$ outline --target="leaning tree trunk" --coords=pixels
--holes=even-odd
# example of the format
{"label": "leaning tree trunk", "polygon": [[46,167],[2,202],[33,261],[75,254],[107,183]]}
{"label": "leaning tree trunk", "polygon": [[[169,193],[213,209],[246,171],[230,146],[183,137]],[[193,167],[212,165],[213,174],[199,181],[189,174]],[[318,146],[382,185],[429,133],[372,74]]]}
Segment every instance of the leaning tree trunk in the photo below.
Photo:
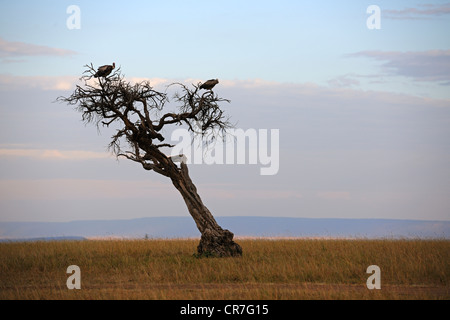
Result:
{"label": "leaning tree trunk", "polygon": [[199,195],[195,186],[190,178],[186,164],[181,163],[181,170],[177,171],[177,174],[169,175],[174,185],[181,194],[187,206],[190,213],[194,220],[201,235],[201,239],[197,249],[199,255],[224,257],[231,256],[242,256],[242,247],[233,241],[233,233],[220,227],[208,209],[203,203]]}

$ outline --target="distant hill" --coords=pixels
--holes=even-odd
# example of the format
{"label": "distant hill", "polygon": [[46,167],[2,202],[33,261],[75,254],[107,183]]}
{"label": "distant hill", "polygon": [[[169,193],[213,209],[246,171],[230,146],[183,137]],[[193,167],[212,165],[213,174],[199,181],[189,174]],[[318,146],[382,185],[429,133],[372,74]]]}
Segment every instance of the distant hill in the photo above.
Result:
{"label": "distant hill", "polygon": [[0,242],[21,242],[26,241],[30,242],[37,241],[61,241],[65,240],[70,241],[78,241],[87,240],[87,238],[74,236],[62,236],[58,237],[47,237],[27,238],[16,238],[4,239],[0,239]]}
{"label": "distant hill", "polygon": [[[327,219],[271,217],[218,217],[217,220],[222,227],[231,230],[237,237],[298,237],[363,238],[429,238],[450,239],[450,221],[393,220],[387,219]],[[199,237],[200,235],[191,217],[150,217],[146,218],[123,220],[106,220],[59,222],[0,222],[0,239],[20,240],[33,240],[46,238],[61,239],[75,239],[104,237],[113,238],[180,238]]]}

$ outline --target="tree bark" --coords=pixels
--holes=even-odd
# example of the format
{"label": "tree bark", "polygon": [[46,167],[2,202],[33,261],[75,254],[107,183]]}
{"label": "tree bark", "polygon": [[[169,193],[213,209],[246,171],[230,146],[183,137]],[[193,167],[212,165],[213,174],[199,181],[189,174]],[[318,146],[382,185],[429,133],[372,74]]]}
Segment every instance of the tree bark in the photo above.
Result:
{"label": "tree bark", "polygon": [[185,202],[190,213],[194,220],[201,235],[201,239],[197,249],[198,255],[203,256],[232,257],[242,255],[242,249],[239,244],[235,243],[233,240],[234,234],[228,230],[221,228],[208,209],[203,203],[199,195],[195,186],[190,179],[187,166],[182,161],[181,166],[181,170],[177,171],[177,175],[171,174],[170,177],[172,182],[176,188],[181,194]]}

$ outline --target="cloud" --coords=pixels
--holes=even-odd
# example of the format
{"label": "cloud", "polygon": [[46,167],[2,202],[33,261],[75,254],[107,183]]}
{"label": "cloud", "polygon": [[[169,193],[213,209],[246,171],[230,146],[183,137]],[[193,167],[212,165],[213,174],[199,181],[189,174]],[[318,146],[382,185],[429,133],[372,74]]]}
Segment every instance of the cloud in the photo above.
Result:
{"label": "cloud", "polygon": [[22,57],[27,56],[58,56],[63,57],[68,56],[72,56],[78,54],[75,51],[45,46],[32,44],[23,42],[14,42],[8,41],[0,37],[0,58],[9,58],[8,62],[12,60],[10,58]]}
{"label": "cloud", "polygon": [[450,14],[450,2],[445,4],[438,5],[430,4],[423,4],[419,5],[419,8],[407,8],[400,10],[390,10],[386,9],[382,11],[383,17],[388,19],[405,20],[430,19],[432,19],[441,16]]}
{"label": "cloud", "polygon": [[347,55],[349,57],[364,57],[384,62],[381,66],[384,75],[395,76],[402,76],[410,78],[416,81],[440,82],[449,83],[450,79],[450,50],[431,50],[427,51],[402,52],[394,51],[363,51]]}
{"label": "cloud", "polygon": [[[0,90],[22,90],[25,88],[35,88],[40,90],[69,91],[75,89],[76,84],[81,84],[80,77],[78,76],[21,76],[6,74],[0,74]],[[125,80],[133,84],[145,81],[149,81],[152,86],[157,90],[164,91],[168,85],[178,82],[188,85],[195,84],[202,81],[197,79],[179,79],[157,78],[135,77],[127,77]],[[95,86],[97,81],[94,77],[88,81],[88,84]],[[230,81],[226,81],[222,84],[230,86]]]}
{"label": "cloud", "polygon": [[138,83],[146,81],[150,82],[151,85],[155,87],[160,86],[164,86],[168,85],[173,82],[169,79],[165,78],[155,78],[137,77],[131,77],[126,79],[132,83]]}
{"label": "cloud", "polygon": [[2,74],[0,74],[0,87],[4,90],[22,90],[28,88],[35,88],[41,90],[46,90],[67,91],[75,88],[75,84],[79,81],[78,77],[72,76],[17,76]]}
{"label": "cloud", "polygon": [[79,150],[67,151],[68,150],[45,149],[30,149],[8,148],[0,148],[0,158],[5,157],[12,157],[31,158],[35,159],[68,160],[81,160],[100,159],[104,158],[111,157],[111,155],[107,153],[103,152],[95,152]]}
{"label": "cloud", "polygon": [[[450,107],[450,100],[420,97],[408,94],[383,91],[378,91],[364,90],[342,86],[331,87],[319,85],[312,83],[281,83],[258,80],[253,81],[249,80],[240,80],[236,81],[231,81],[229,86],[220,89],[224,96],[231,97],[231,99],[243,115],[248,108],[243,109],[238,104],[251,104],[255,109],[249,110],[253,122],[257,122],[254,118],[254,111],[257,110],[260,112],[265,109],[278,113],[280,107],[297,109],[301,106],[307,108],[318,108],[321,110],[328,110],[332,111],[337,106],[357,106],[362,110],[367,108],[366,105],[384,105],[393,104],[414,107],[412,106]],[[343,77],[365,77],[367,77],[354,74],[349,74]],[[288,122],[292,119],[284,119],[283,122]],[[370,80],[374,77],[369,76]]]}
{"label": "cloud", "polygon": [[328,83],[331,87],[340,88],[351,87],[360,85],[360,81],[353,78],[358,76],[354,74],[347,74],[345,75],[339,76],[328,81]]}
{"label": "cloud", "polygon": [[[341,76],[329,81],[330,86],[324,86],[312,83],[286,83],[267,81],[260,79],[236,80],[222,80],[217,88],[218,94],[231,99],[233,103],[228,108],[239,108],[242,117],[246,114],[246,110],[253,111],[248,108],[241,109],[242,105],[250,104],[260,111],[266,108],[268,113],[274,106],[281,105],[286,107],[299,105],[308,106],[316,106],[322,109],[329,104],[334,105],[338,103],[356,105],[367,102],[379,101],[385,104],[408,105],[424,105],[438,107],[448,107],[450,103],[448,99],[422,98],[408,94],[378,91],[368,91],[355,88],[358,84],[360,79],[368,79],[372,82],[382,79],[385,83],[389,75],[385,74],[375,75],[361,75],[352,73]],[[17,76],[0,74],[0,90],[7,91],[35,89],[47,91],[72,91],[77,84],[82,84],[77,76]],[[414,58],[421,60],[413,53],[386,52],[370,51],[364,51],[350,55],[356,57],[367,57],[379,60],[385,60],[392,59],[386,63],[392,62],[388,68],[392,75],[406,74],[405,65],[401,65],[401,57],[408,58],[412,65]],[[148,80],[156,90],[165,91],[167,85],[175,82],[179,82],[188,85],[197,83],[194,79],[142,78],[133,77],[125,78],[133,83]],[[428,76],[421,74],[410,74],[417,79],[443,79],[445,75],[439,77],[437,73],[433,75],[430,70]],[[433,55],[429,52],[429,64],[438,63],[433,61]],[[398,71],[392,70],[395,63],[398,63]],[[450,77],[447,76],[447,81],[450,85]],[[444,54],[436,54],[437,57]],[[403,62],[406,66],[409,62]],[[446,53],[450,54],[450,50]]]}

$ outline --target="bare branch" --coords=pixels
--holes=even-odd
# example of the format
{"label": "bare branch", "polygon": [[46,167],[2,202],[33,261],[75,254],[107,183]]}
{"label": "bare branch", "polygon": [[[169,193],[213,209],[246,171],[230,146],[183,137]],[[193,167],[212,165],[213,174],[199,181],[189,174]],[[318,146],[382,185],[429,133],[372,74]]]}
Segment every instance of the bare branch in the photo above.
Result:
{"label": "bare branch", "polygon": [[60,97],[56,100],[74,106],[82,115],[82,120],[86,123],[94,123],[98,129],[115,125],[119,127],[111,138],[108,148],[118,157],[123,156],[130,160],[141,163],[146,170],[152,170],[166,176],[169,171],[177,168],[159,148],[173,148],[175,146],[169,143],[160,143],[166,139],[162,134],[164,126],[185,124],[190,131],[212,140],[218,132],[222,133],[232,126],[219,104],[230,100],[220,98],[211,91],[201,93],[199,89],[200,84],[190,86],[180,83],[174,83],[167,87],[180,88],[172,97],[178,111],[174,111],[159,115],[169,101],[168,94],[154,90],[149,81],[143,81],[133,84],[125,80],[119,67],[106,77],[94,78],[96,71],[92,63],[85,65],[85,70],[80,79],[82,85],[77,85],[75,91],[68,97]]}

